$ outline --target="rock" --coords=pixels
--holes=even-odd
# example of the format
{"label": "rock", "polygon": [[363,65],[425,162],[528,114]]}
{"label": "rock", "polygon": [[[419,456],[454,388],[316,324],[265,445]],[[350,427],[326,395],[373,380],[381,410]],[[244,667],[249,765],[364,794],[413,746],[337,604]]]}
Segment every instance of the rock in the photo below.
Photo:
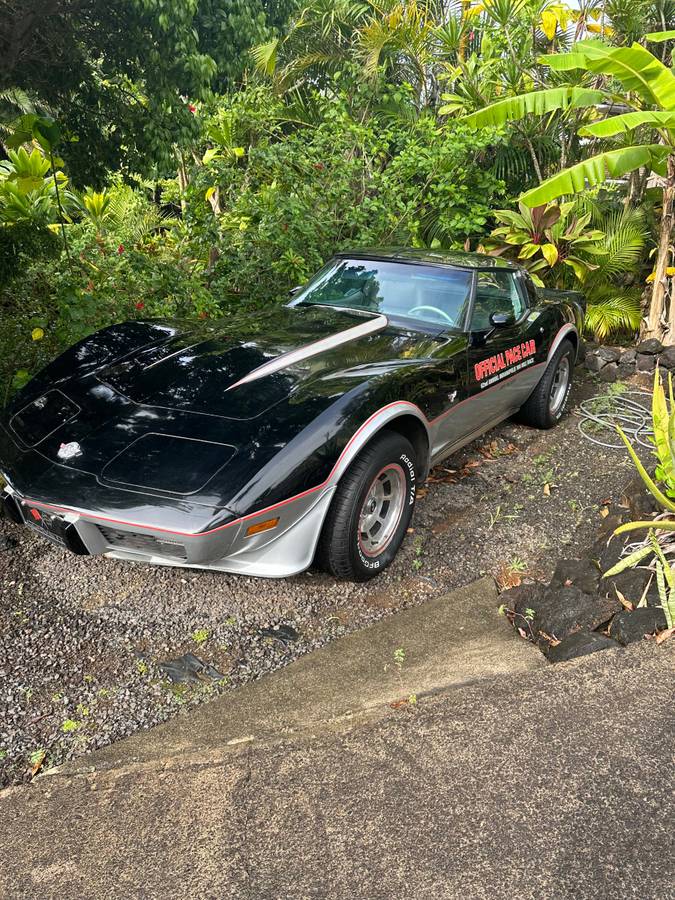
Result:
{"label": "rock", "polygon": [[617,380],[618,366],[615,362],[610,362],[601,369],[600,374],[600,379],[604,382],[614,382]]}
{"label": "rock", "polygon": [[659,357],[659,364],[664,368],[671,370],[675,369],[675,345],[672,345],[665,348]]}
{"label": "rock", "polygon": [[637,371],[650,372],[654,370],[656,358],[653,354],[638,354],[636,361],[636,367]]}
{"label": "rock", "polygon": [[610,636],[625,645],[641,640],[646,636],[666,629],[667,623],[663,609],[659,607],[643,607],[632,611],[624,610],[613,617],[609,630]]}
{"label": "rock", "polygon": [[662,343],[658,340],[653,338],[641,342],[636,348],[636,353],[639,355],[643,354],[646,355],[653,355],[661,353],[664,348]]}
{"label": "rock", "polygon": [[604,635],[593,631],[581,630],[569,636],[554,646],[550,645],[546,654],[550,662],[554,663],[567,661],[599,651],[618,647],[616,642]]}
{"label": "rock", "polygon": [[599,570],[602,575],[616,565],[622,557],[622,552],[627,538],[624,534],[623,536],[614,536],[604,548],[601,552],[599,559]]}
{"label": "rock", "polygon": [[635,367],[634,363],[626,363],[620,362],[617,368],[616,375],[616,380],[623,381],[629,378],[633,375],[635,371]]}
{"label": "rock", "polygon": [[596,356],[608,363],[618,361],[621,355],[620,351],[610,347],[600,347],[595,352]]}
{"label": "rock", "polygon": [[628,505],[630,520],[643,520],[650,517],[661,509],[653,496],[647,489],[644,483],[640,477],[636,476],[625,489],[624,497]]}
{"label": "rock", "polygon": [[645,569],[641,568],[629,569],[614,576],[608,579],[603,579],[601,590],[605,593],[618,599],[616,592],[617,589],[626,600],[630,602],[635,606],[639,603],[645,590],[652,579],[652,573]]}
{"label": "rock", "polygon": [[605,366],[606,362],[594,353],[588,353],[583,364],[587,370],[593,372],[598,372]]}
{"label": "rock", "polygon": [[540,590],[539,595],[532,593],[526,598],[517,599],[513,609],[517,615],[514,624],[530,631],[533,640],[546,642],[541,633],[560,640],[575,632],[585,628],[592,630],[605,623],[622,608],[618,600],[605,596],[588,594],[575,587],[551,588]]}
{"label": "rock", "polygon": [[634,366],[636,360],[637,352],[634,348],[630,348],[622,353],[619,359],[620,365],[630,365]]}
{"label": "rock", "polygon": [[551,588],[560,588],[572,586],[577,588],[585,593],[594,594],[598,592],[600,581],[600,572],[597,566],[591,559],[563,559],[558,562],[550,584]]}
{"label": "rock", "polygon": [[17,546],[18,542],[15,538],[8,536],[9,535],[0,534],[0,552],[12,550],[13,548]]}

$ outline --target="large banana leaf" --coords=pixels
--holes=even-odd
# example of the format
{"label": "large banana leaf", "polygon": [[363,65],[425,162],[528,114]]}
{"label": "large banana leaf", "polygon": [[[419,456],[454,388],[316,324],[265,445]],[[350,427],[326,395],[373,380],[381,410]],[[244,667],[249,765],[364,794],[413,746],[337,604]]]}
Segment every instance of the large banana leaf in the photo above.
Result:
{"label": "large banana leaf", "polygon": [[463,122],[474,127],[497,126],[507,122],[524,118],[527,114],[542,115],[558,110],[595,106],[606,101],[604,92],[575,87],[564,86],[556,88],[531,92],[497,102],[462,118]]}
{"label": "large banana leaf", "polygon": [[600,41],[583,41],[574,45],[572,53],[548,55],[540,58],[541,62],[556,71],[566,71],[580,68],[590,72],[612,76],[620,82],[627,92],[635,92],[647,103],[665,110],[675,110],[675,74],[650,52],[639,44],[634,43],[629,47],[611,47]]}
{"label": "large banana leaf", "polygon": [[581,192],[588,188],[602,183],[610,178],[618,178],[644,165],[652,169],[665,160],[669,154],[671,147],[655,145],[632,146],[598,154],[571,167],[551,177],[535,188],[527,192],[520,197],[521,202],[530,207],[535,207],[552,201],[562,196]]}
{"label": "large banana leaf", "polygon": [[583,126],[578,132],[580,136],[610,137],[636,128],[640,126],[651,126],[658,128],[675,129],[675,110],[671,111],[638,111],[610,117],[589,125]]}
{"label": "large banana leaf", "polygon": [[670,30],[668,31],[652,32],[645,35],[646,40],[653,43],[658,42],[662,42],[670,40],[675,40],[675,30]]}

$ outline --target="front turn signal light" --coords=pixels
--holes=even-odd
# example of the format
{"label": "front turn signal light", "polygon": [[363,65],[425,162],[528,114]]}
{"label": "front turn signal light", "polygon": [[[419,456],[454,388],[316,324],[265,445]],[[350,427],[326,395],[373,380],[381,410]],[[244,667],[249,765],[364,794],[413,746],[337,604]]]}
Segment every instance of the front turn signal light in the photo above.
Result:
{"label": "front turn signal light", "polygon": [[252,536],[275,528],[279,522],[279,518],[277,517],[249,526],[246,531],[246,537]]}

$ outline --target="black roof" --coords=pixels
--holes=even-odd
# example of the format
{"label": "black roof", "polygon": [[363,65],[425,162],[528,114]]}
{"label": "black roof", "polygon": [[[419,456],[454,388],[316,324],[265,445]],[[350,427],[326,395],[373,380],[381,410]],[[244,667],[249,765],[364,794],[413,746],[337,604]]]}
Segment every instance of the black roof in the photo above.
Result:
{"label": "black roof", "polygon": [[348,251],[342,251],[334,255],[343,258],[386,260],[401,262],[423,263],[475,269],[484,269],[501,268],[516,269],[520,268],[517,264],[505,259],[473,252],[469,252],[449,250],[432,250],[420,248],[358,248]]}

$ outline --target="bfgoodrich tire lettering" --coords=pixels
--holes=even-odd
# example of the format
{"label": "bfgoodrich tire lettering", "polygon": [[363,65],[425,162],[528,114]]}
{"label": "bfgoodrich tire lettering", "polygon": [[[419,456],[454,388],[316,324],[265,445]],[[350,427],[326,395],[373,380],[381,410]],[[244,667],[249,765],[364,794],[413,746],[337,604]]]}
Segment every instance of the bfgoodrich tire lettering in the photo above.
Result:
{"label": "bfgoodrich tire lettering", "polygon": [[[571,386],[575,355],[574,347],[569,340],[563,340],[550,361],[538,385],[517,415],[518,420],[533,427],[544,429],[552,428],[563,416],[567,408]],[[565,384],[560,381],[566,379]]]}
{"label": "bfgoodrich tire lettering", "polygon": [[318,547],[316,560],[319,565],[337,577],[357,581],[365,581],[377,575],[392,562],[405,535],[411,519],[416,497],[416,478],[417,462],[414,449],[407,439],[394,432],[382,431],[364,448],[340,481],[324,524]]}

